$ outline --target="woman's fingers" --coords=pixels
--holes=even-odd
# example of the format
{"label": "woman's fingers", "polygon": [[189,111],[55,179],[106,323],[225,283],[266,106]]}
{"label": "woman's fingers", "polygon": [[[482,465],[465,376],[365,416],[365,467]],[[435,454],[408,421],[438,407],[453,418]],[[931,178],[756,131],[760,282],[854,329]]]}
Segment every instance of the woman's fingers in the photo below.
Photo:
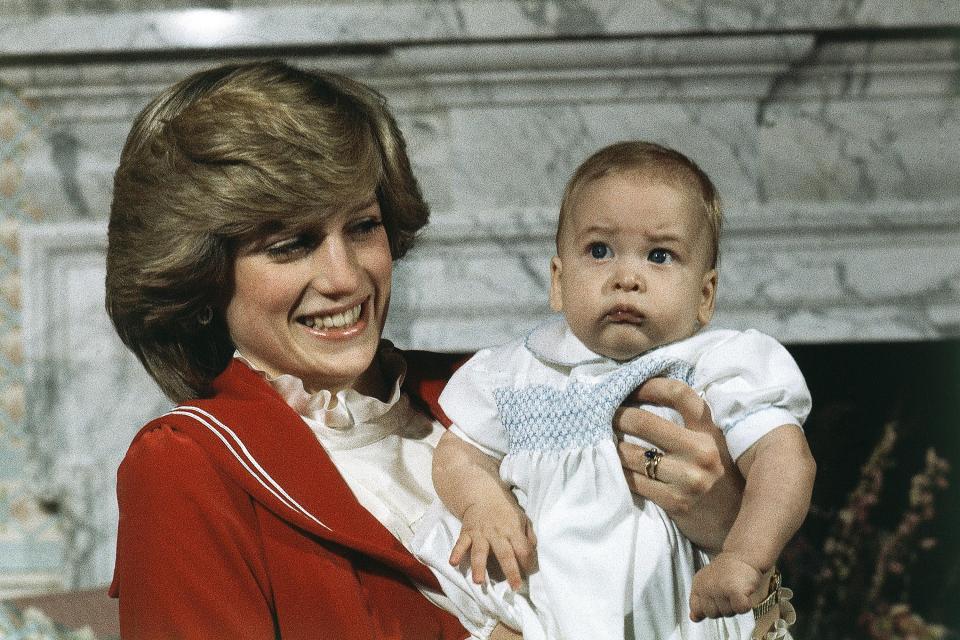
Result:
{"label": "woman's fingers", "polygon": [[[645,449],[629,443],[620,441],[617,446],[622,465],[626,470],[639,478],[639,482],[633,482],[638,488],[633,492],[651,499],[673,515],[687,511],[690,501],[694,498],[699,499],[711,489],[721,476],[723,469],[716,449],[705,448],[701,453],[692,455],[698,460],[692,461],[679,452],[664,453],[657,466],[656,479],[649,477],[646,473]],[[645,487],[651,486],[656,490],[659,486],[668,486],[672,496],[667,503],[661,502],[659,493],[651,496],[652,490]],[[698,443],[690,447],[699,450],[704,443]],[[700,438],[706,437],[700,434]]]}
{"label": "woman's fingers", "polygon": [[656,467],[655,477],[650,477],[646,471],[647,461],[645,448],[628,442],[620,441],[617,446],[622,466],[627,470],[637,474],[649,482],[686,487],[699,487],[705,491],[706,487],[700,486],[707,484],[713,480],[712,476],[698,466],[689,464],[677,453],[663,453]]}
{"label": "woman's fingers", "polygon": [[692,505],[689,494],[678,489],[676,485],[650,479],[642,472],[627,471],[625,476],[628,487],[635,494],[652,501],[666,511],[671,517],[683,515],[690,512]]}
{"label": "woman's fingers", "polygon": [[[708,472],[722,472],[722,461],[718,455],[724,444],[719,430],[712,426],[712,432],[705,432],[709,427],[702,427],[701,431],[685,429],[666,419],[640,408],[620,406],[614,417],[614,425],[617,430],[639,437],[662,451],[666,454],[677,455]],[[627,449],[621,452],[630,455],[625,461],[627,468],[638,471],[644,467],[646,461],[642,459],[644,449],[635,445],[630,445],[638,448],[639,452]],[[621,444],[631,444],[621,441]]]}
{"label": "woman's fingers", "polygon": [[662,417],[637,407],[620,406],[615,414],[613,422],[615,429],[641,438],[664,451],[671,451],[683,448],[689,435],[682,427]]}
{"label": "woman's fingers", "polygon": [[709,407],[705,401],[688,385],[678,380],[666,378],[653,378],[644,383],[630,398],[635,401],[669,407],[677,411],[682,417],[686,426],[690,429],[698,431],[715,429]]}
{"label": "woman's fingers", "polygon": [[656,468],[657,481],[646,476],[647,463],[644,447],[624,441],[618,442],[618,450],[629,486],[633,492],[660,505],[691,540],[704,549],[719,550],[738,511],[743,485],[730,457],[722,432],[715,426],[707,404],[685,383],[671,379],[656,378],[648,381],[632,394],[628,401],[667,406],[680,412],[687,428],[635,406],[621,406],[614,417],[614,430],[638,437],[664,453]]}

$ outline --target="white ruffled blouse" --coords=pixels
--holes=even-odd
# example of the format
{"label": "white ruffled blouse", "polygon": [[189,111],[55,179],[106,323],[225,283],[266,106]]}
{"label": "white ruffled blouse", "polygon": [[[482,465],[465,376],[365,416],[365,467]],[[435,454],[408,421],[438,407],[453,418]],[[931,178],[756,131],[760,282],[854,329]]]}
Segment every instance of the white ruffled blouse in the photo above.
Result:
{"label": "white ruffled blouse", "polygon": [[[360,504],[409,549],[418,523],[431,505],[439,502],[432,480],[433,451],[446,428],[413,407],[401,388],[407,369],[402,353],[386,340],[382,340],[377,356],[385,379],[392,382],[390,394],[386,402],[350,389],[341,390],[335,395],[326,390],[308,393],[299,377],[287,374],[271,376],[237,351],[234,356],[261,374],[312,430]],[[436,605],[459,617],[476,640],[486,639],[498,622],[483,615],[470,603],[466,604],[467,614],[447,596],[418,584],[419,591]]]}
{"label": "white ruffled blouse", "polygon": [[385,378],[392,383],[390,395],[386,402],[350,389],[341,390],[335,396],[325,389],[309,394],[298,377],[286,374],[271,377],[237,351],[235,356],[263,376],[268,382],[303,419],[314,433],[358,501],[403,544],[407,545],[413,534],[412,526],[423,514],[437,496],[431,478],[433,451],[444,430],[442,426],[411,406],[409,398],[399,390],[406,373],[406,363],[401,353],[389,341],[383,340],[378,354]]}

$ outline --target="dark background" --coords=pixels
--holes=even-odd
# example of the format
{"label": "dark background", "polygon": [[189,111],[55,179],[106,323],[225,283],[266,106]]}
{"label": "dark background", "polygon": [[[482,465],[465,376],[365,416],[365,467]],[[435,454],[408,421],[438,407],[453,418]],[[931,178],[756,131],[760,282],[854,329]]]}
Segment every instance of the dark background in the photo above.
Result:
{"label": "dark background", "polygon": [[[815,404],[804,428],[818,465],[812,508],[806,522],[783,555],[784,584],[793,587],[799,620],[793,631],[796,638],[904,637],[869,633],[864,623],[865,615],[889,605],[904,603],[928,622],[947,626],[949,638],[960,637],[960,519],[955,508],[960,502],[960,482],[956,473],[960,463],[960,339],[934,342],[825,345],[797,345],[788,347],[806,376]],[[817,613],[816,593],[835,594],[817,577],[827,558],[822,545],[831,532],[835,516],[859,481],[861,468],[884,432],[884,425],[896,421],[897,437],[876,503],[854,539],[858,560],[845,586],[847,595],[821,604]],[[904,573],[887,580],[879,601],[867,603],[866,586],[874,572],[875,551],[882,537],[895,530],[906,510],[912,476],[923,469],[927,450],[931,447],[951,464],[947,487],[936,493],[936,517],[920,526],[910,545]],[[937,544],[930,550],[920,550],[919,539],[934,537]]]}

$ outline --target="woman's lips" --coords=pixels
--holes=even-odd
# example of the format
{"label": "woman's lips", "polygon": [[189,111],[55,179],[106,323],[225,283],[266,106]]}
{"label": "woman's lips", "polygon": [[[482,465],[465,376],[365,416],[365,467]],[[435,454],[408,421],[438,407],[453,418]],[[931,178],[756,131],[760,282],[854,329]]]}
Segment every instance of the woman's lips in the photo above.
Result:
{"label": "woman's lips", "polygon": [[312,336],[329,339],[349,339],[363,332],[367,327],[369,320],[370,298],[344,311],[330,314],[318,314],[297,318],[297,322],[303,326]]}

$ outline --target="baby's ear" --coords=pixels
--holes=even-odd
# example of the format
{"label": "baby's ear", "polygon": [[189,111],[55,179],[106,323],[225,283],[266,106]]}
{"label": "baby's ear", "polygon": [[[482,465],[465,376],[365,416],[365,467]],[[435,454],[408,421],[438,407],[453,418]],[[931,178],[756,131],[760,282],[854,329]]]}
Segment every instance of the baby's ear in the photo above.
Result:
{"label": "baby's ear", "polygon": [[549,295],[549,300],[551,309],[556,312],[560,312],[563,310],[562,297],[562,289],[560,279],[562,268],[561,260],[558,256],[554,256],[551,260],[550,268],[551,270],[551,283]]}
{"label": "baby's ear", "polygon": [[718,277],[716,269],[712,269],[703,275],[701,290],[701,299],[697,317],[701,327],[706,326],[710,321],[714,313],[715,305],[715,300]]}

